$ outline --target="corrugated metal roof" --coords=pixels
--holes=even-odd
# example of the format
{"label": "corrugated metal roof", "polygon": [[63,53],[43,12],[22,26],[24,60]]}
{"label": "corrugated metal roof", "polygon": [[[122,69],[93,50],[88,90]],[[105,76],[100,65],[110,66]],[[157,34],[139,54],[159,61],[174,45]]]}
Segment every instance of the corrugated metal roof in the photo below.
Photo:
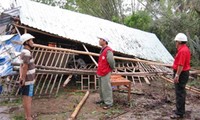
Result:
{"label": "corrugated metal roof", "polygon": [[19,8],[13,8],[15,9],[5,10],[0,14],[0,27],[11,23],[12,21],[12,19],[11,18],[15,16],[19,16]]}
{"label": "corrugated metal roof", "polygon": [[54,7],[39,3],[27,0],[17,0],[17,6],[21,6],[20,13],[20,19],[22,23],[31,27],[67,38],[96,46],[98,46],[98,41],[97,37],[99,34],[103,34],[107,36],[110,41],[109,45],[116,51],[130,55],[133,55],[137,57],[142,58],[149,60],[157,61],[171,64],[173,62],[173,58],[171,55],[159,40],[155,34],[146,32],[140,30],[127,27],[123,25],[119,24],[106,20],[91,16],[74,12],[56,7]]}

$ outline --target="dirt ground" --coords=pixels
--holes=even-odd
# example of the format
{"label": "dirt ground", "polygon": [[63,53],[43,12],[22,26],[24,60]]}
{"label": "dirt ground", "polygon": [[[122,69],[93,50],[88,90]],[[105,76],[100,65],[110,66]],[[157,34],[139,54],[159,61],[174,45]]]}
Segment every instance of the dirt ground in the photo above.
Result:
{"label": "dirt ground", "polygon": [[[107,110],[103,110],[101,105],[97,105],[93,103],[99,99],[98,93],[94,92],[90,93],[89,97],[81,110],[77,116],[77,120],[169,120],[169,117],[172,113],[175,107],[175,103],[174,88],[172,84],[159,80],[151,81],[151,85],[143,84],[142,87],[139,83],[133,87],[133,92],[134,92],[131,96],[131,100],[129,103],[127,100],[127,93],[121,92],[114,92],[114,105],[111,109]],[[84,96],[84,93],[80,92],[71,92],[63,90],[56,98],[35,98],[33,101],[32,113],[35,120],[66,120],[71,114],[74,110],[76,106]],[[24,120],[23,113],[23,109],[21,104],[21,100],[16,100],[18,101],[2,103],[0,105],[0,120]],[[200,120],[200,95],[194,94],[188,91],[187,97],[186,108],[186,117],[182,120]]]}

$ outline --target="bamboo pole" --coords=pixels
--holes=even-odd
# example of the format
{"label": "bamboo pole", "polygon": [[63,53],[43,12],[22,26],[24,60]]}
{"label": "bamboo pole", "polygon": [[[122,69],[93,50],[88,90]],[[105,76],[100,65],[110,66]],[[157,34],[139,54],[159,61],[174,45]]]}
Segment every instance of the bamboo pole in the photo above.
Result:
{"label": "bamboo pole", "polygon": [[67,119],[69,120],[75,120],[75,119],[78,114],[78,113],[87,99],[89,95],[89,91],[87,91],[85,95],[78,105],[77,106],[72,114],[70,118]]}
{"label": "bamboo pole", "polygon": [[[36,47],[48,49],[57,50],[69,52],[79,54],[88,55],[95,56],[99,56],[99,54],[90,52],[81,51],[69,49],[63,48],[58,48],[47,46],[36,44],[33,45]],[[173,66],[171,65],[162,63],[154,62],[149,61],[145,60],[130,58],[129,58],[114,56],[115,59],[127,61],[140,62],[147,63],[145,64],[157,65],[169,67]]]}
{"label": "bamboo pole", "polygon": [[[190,91],[195,93],[200,94],[200,89],[198,89],[188,85],[186,85],[186,89]],[[163,76],[161,76],[161,78],[169,82],[174,83],[173,80]]]}

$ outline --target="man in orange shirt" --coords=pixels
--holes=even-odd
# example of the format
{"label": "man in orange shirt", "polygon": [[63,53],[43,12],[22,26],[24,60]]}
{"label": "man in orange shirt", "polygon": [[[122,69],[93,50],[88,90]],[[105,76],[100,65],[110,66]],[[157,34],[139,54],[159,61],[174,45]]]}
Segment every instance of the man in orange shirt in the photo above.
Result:
{"label": "man in orange shirt", "polygon": [[175,57],[174,64],[173,63],[174,77],[175,90],[176,98],[176,107],[175,114],[171,116],[171,119],[183,118],[183,117],[185,113],[185,106],[186,92],[185,87],[187,83],[189,78],[190,62],[191,54],[189,49],[186,44],[187,42],[187,37],[186,35],[182,33],[178,33],[175,38],[176,43],[177,53]]}

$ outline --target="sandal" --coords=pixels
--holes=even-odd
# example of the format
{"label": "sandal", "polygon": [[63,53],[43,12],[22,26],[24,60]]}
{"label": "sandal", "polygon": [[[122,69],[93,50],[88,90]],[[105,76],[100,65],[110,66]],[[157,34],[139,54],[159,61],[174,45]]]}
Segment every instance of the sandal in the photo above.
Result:
{"label": "sandal", "polygon": [[111,108],[113,106],[111,105],[107,105],[102,108],[105,110],[107,110]]}
{"label": "sandal", "polygon": [[183,118],[183,115],[179,115],[175,114],[169,117],[172,119],[179,119]]}

